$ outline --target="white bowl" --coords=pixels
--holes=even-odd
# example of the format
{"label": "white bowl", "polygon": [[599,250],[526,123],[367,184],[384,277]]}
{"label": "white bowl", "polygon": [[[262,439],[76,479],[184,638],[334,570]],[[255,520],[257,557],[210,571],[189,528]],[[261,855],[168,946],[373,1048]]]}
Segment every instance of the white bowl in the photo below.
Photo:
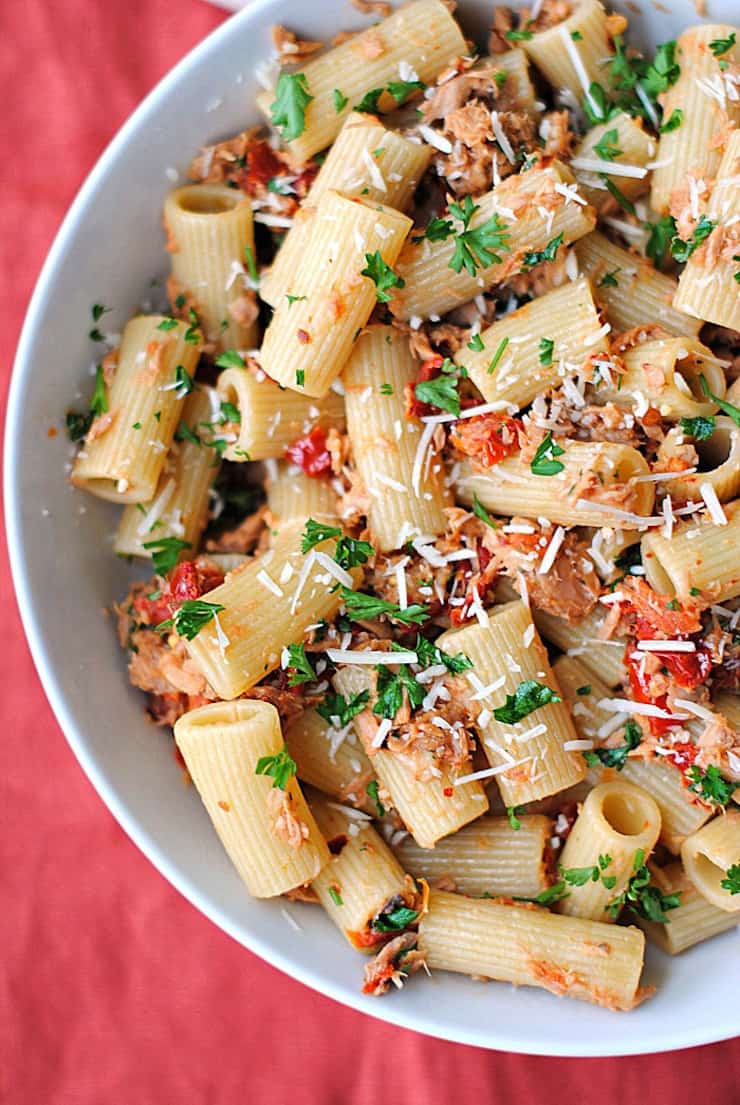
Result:
{"label": "white bowl", "polygon": [[[254,68],[271,54],[269,25],[281,22],[312,38],[327,39],[340,28],[367,24],[344,0],[302,5],[292,0],[252,0],[247,9],[214,32],[161,82],[117,135],[87,180],[61,228],[34,292],[21,339],[9,399],[6,441],[6,512],[12,567],[21,613],[36,665],[57,718],[84,770],[124,829],[170,882],[222,929],[273,965],[333,998],[395,1024],[466,1044],[535,1054],[589,1056],[653,1052],[716,1041],[740,1033],[740,959],[736,932],[716,939],[673,961],[651,949],[644,980],[658,985],[657,996],[630,1014],[617,1014],[536,991],[442,975],[413,979],[403,992],[380,1000],[360,994],[363,958],[349,948],[319,909],[286,902],[251,901],[217,840],[194,788],[184,790],[169,738],[145,722],[143,697],[128,685],[123,654],[103,607],[126,593],[130,571],[111,552],[116,509],[71,489],[67,482],[68,442],[46,436],[79,392],[87,398],[93,385],[88,371],[95,353],[87,338],[93,301],[116,306],[103,325],[116,330],[149,293],[150,278],[167,273],[160,221],[170,165],[184,168],[201,143],[230,135],[256,119]],[[646,3],[643,16],[630,15],[636,40],[651,44],[671,38],[697,18],[688,0],[666,16]],[[491,0],[462,1],[464,26],[482,33]],[[731,19],[733,0],[710,0],[713,19]]]}

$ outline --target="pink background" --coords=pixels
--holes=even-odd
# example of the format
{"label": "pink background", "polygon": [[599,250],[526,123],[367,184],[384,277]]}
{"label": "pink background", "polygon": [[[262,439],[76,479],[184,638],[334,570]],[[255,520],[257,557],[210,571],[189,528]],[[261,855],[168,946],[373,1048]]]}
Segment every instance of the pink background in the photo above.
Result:
{"label": "pink background", "polygon": [[[483,1103],[561,1101],[643,1102],[651,1093],[674,1105],[702,1100],[703,1105],[738,1102],[738,1041],[659,1056],[621,1060],[553,1060],[492,1053],[436,1041],[362,1017],[300,986],[236,945],[182,899],[134,848],[99,800],[77,765],[46,703],[18,621],[3,541],[0,566],[5,690],[0,700],[0,727],[4,748],[0,781],[0,887],[0,1102],[10,1105],[230,1105],[234,1102],[364,1105],[394,1102],[448,1105],[462,1094]],[[4,259],[0,272],[0,346],[8,355],[3,367],[3,397],[24,308],[52,237],[81,182],[112,135],[154,83],[224,17],[219,11],[197,0],[5,0],[0,37],[0,92],[4,136],[0,230]]]}

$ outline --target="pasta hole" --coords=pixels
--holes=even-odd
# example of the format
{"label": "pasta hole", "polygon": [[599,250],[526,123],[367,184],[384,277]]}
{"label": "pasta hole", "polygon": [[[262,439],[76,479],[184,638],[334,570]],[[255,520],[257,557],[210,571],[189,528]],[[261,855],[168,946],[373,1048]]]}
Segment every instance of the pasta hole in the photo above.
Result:
{"label": "pasta hole", "polygon": [[602,816],[615,831],[625,836],[637,836],[643,832],[649,819],[638,801],[632,799],[631,795],[611,793],[604,796],[602,803]]}
{"label": "pasta hole", "polygon": [[231,211],[243,198],[241,191],[233,190],[231,195],[227,190],[193,187],[182,191],[178,199],[179,206],[184,211],[195,214],[222,214]]}
{"label": "pasta hole", "polygon": [[328,849],[333,856],[337,856],[341,854],[342,851],[348,842],[347,836],[343,834],[340,834],[327,841]]}
{"label": "pasta hole", "polygon": [[720,883],[726,876],[726,872],[712,861],[703,853],[697,853],[694,858],[694,867],[697,878],[701,880],[707,887],[717,891],[721,891]]}

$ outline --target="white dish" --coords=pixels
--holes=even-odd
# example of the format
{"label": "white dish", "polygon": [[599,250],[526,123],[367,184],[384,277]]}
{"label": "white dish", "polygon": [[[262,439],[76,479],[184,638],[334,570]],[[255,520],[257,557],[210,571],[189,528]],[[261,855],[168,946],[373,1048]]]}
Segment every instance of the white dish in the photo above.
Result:
{"label": "white dish", "polygon": [[[451,1040],[480,1046],[535,1054],[589,1056],[653,1052],[717,1041],[740,1033],[738,932],[726,934],[672,961],[651,948],[644,981],[660,986],[657,996],[626,1016],[509,985],[476,986],[463,978],[439,975],[431,980],[414,979],[403,992],[382,1000],[361,995],[362,959],[341,941],[320,910],[282,901],[261,902],[250,899],[211,828],[195,789],[183,790],[169,739],[145,722],[142,696],[129,686],[111,622],[100,614],[102,607],[127,591],[128,569],[110,553],[116,508],[71,490],[65,469],[70,447],[62,435],[46,437],[78,392],[89,393],[93,351],[87,339],[93,300],[116,306],[104,324],[116,330],[146,295],[150,279],[166,271],[159,218],[170,166],[184,167],[201,143],[233,133],[256,119],[254,67],[270,55],[269,25],[281,22],[312,38],[328,38],[340,28],[368,23],[343,0],[329,0],[307,7],[290,0],[252,0],[247,9],[217,30],[177,66],[146,99],[105,152],[74,203],[53,246],[34,293],[20,342],[9,400],[6,441],[5,496],[11,561],[22,617],[39,673],[57,718],[81,764],[109,808],[142,851],[191,902],[231,936],[280,969],[326,995],[395,1024]],[[630,14],[633,39],[649,46],[672,37],[698,19],[691,4],[682,0],[668,16],[649,4],[641,15]],[[490,0],[463,0],[462,22],[468,31],[483,31]],[[712,20],[732,19],[733,0],[709,0]]]}

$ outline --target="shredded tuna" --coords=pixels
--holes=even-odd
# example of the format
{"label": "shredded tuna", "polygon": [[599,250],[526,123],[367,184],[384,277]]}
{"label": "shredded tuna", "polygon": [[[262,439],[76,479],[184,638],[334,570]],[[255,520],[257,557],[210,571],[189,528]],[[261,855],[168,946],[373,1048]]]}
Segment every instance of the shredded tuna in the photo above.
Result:
{"label": "shredded tuna", "polygon": [[300,64],[312,55],[323,48],[324,44],[320,41],[302,40],[297,37],[295,33],[280,25],[274,25],[271,29],[271,35],[277,54],[278,65]]}
{"label": "shredded tuna", "polygon": [[358,37],[352,44],[352,49],[365,60],[372,61],[382,56],[386,51],[386,45],[380,32],[376,30],[373,30],[368,33]]}
{"label": "shredded tuna", "polygon": [[95,417],[86,435],[86,441],[88,444],[95,440],[100,438],[106,434],[113,424],[117,416],[117,408]]}
{"label": "shredded tuna", "polygon": [[231,553],[246,554],[252,552],[263,534],[267,520],[267,507],[263,505],[254,512],[246,517],[236,528],[222,532],[217,537],[208,539],[205,546],[207,552],[218,553]]}
{"label": "shredded tuna", "polygon": [[229,303],[228,308],[228,312],[231,317],[239,326],[247,327],[256,321],[259,314],[259,307],[256,292],[250,289],[243,292]]}
{"label": "shredded tuna", "polygon": [[273,786],[267,794],[266,802],[268,814],[271,820],[271,828],[274,835],[286,842],[293,850],[298,850],[309,837],[310,831],[307,825],[300,818],[295,810],[295,800],[292,793]]}
{"label": "shredded tuna", "polygon": [[352,6],[357,10],[363,14],[372,14],[377,16],[382,19],[386,18],[392,13],[392,5],[385,0],[351,0]]}
{"label": "shredded tuna", "polygon": [[386,944],[365,966],[363,992],[377,996],[385,994],[392,983],[400,989],[405,978],[419,970],[424,964],[423,956],[417,947],[417,933],[403,933]]}

